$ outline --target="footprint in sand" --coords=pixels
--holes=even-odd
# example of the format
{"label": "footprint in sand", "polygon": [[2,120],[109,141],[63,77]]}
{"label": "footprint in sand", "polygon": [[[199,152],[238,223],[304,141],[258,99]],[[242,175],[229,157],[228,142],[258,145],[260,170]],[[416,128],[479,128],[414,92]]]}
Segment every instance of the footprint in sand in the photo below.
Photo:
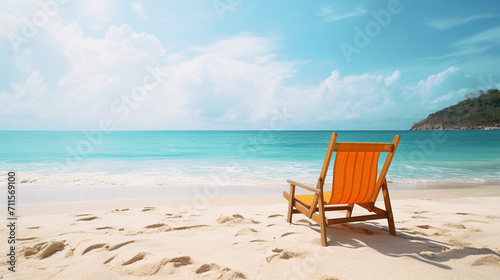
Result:
{"label": "footprint in sand", "polygon": [[187,256],[182,256],[180,257],[176,257],[171,259],[166,262],[169,263],[173,263],[174,267],[177,267],[184,266],[192,264],[192,260],[191,257]]}
{"label": "footprint in sand", "polygon": [[143,252],[141,252],[137,254],[133,257],[127,261],[123,263],[122,262],[122,266],[126,266],[141,260],[145,257],[147,253]]}
{"label": "footprint in sand", "polygon": [[240,279],[247,279],[245,274],[241,272],[237,271],[234,271],[229,268],[224,268],[221,270],[219,266],[217,264],[212,263],[208,264],[204,264],[198,268],[195,272],[197,274],[207,274],[201,276],[205,277],[209,277],[211,279],[231,280]]}
{"label": "footprint in sand", "polygon": [[113,247],[109,248],[109,251],[113,251],[118,249],[122,247],[131,243],[135,242],[135,240],[132,240],[124,242],[114,245]]}
{"label": "footprint in sand", "polygon": [[485,218],[492,219],[500,219],[500,216],[489,215],[484,217],[487,217]]}
{"label": "footprint in sand", "polygon": [[103,264],[106,264],[113,260],[116,256],[116,255],[112,257],[103,262]]}
{"label": "footprint in sand", "polygon": [[27,257],[41,253],[37,256],[41,259],[44,259],[51,256],[56,253],[56,252],[61,251],[65,248],[65,246],[64,242],[60,241],[52,241],[48,242],[42,242],[37,244],[33,247],[28,247],[24,252],[24,256]]}
{"label": "footprint in sand", "polygon": [[197,274],[201,274],[210,271],[218,270],[221,268],[216,264],[212,263],[208,264],[206,263],[199,267],[195,272]]}
{"label": "footprint in sand", "polygon": [[164,215],[168,217],[165,219],[172,219],[181,218],[184,216],[180,215],[167,214],[169,213],[166,214]]}
{"label": "footprint in sand", "polygon": [[284,215],[280,214],[272,214],[274,215],[269,215],[268,218],[280,217],[284,217]]}
{"label": "footprint in sand", "polygon": [[171,230],[183,230],[197,228],[204,227],[208,227],[208,225],[194,225],[190,226],[186,226],[176,227]]}
{"label": "footprint in sand", "polygon": [[284,237],[289,235],[298,234],[297,232],[287,232],[283,234],[282,233],[281,237]]}
{"label": "footprint in sand", "polygon": [[227,216],[223,216],[217,219],[218,224],[219,223],[222,224],[227,223],[235,220],[234,219],[234,218]]}
{"label": "footprint in sand", "polygon": [[466,228],[463,224],[457,223],[449,223],[445,224],[445,226],[457,229],[466,229]]}
{"label": "footprint in sand", "polygon": [[110,229],[117,230],[113,227],[109,226],[106,226],[102,227],[97,227],[96,230],[103,230]]}
{"label": "footprint in sand", "polygon": [[350,230],[351,231],[359,231],[364,233],[368,235],[373,235],[375,232],[367,228],[355,226],[353,226],[346,224],[341,224],[341,226]]}
{"label": "footprint in sand", "polygon": [[477,215],[470,213],[458,212],[454,214],[461,215],[468,215],[477,216]]}
{"label": "footprint in sand", "polygon": [[241,229],[233,236],[237,237],[235,236],[245,235],[253,233],[257,233],[258,231],[254,229],[250,228],[244,228],[242,229]]}
{"label": "footprint in sand", "polygon": [[300,220],[296,221],[296,223],[300,223],[307,224],[310,226],[313,224],[309,221],[305,219],[298,219]]}
{"label": "footprint in sand", "polygon": [[276,257],[278,257],[280,259],[288,260],[289,259],[303,256],[303,254],[299,253],[293,252],[286,250],[276,248],[271,251],[275,254],[273,254],[270,256],[266,257],[266,261],[269,262],[270,262]]}
{"label": "footprint in sand", "polygon": [[216,279],[225,280],[226,280],[245,279],[247,279],[245,275],[241,272],[237,271],[234,271],[226,267],[220,271],[220,276]]}
{"label": "footprint in sand", "polygon": [[83,255],[91,251],[92,250],[96,249],[101,248],[107,245],[106,243],[98,243],[100,244],[95,244],[88,247],[82,252],[82,256]]}
{"label": "footprint in sand", "polygon": [[59,241],[50,241],[48,245],[40,254],[40,259],[43,259],[51,256],[56,253],[56,252],[61,251],[65,248],[65,244],[63,242]]}
{"label": "footprint in sand", "polygon": [[428,219],[430,218],[423,216],[419,215],[415,215],[410,218],[415,219]]}
{"label": "footprint in sand", "polygon": [[463,240],[452,238],[453,239],[449,239],[447,242],[457,247],[462,248],[463,248],[470,245],[470,243],[466,242],[463,241]]}
{"label": "footprint in sand", "polygon": [[167,225],[163,223],[155,223],[157,224],[153,224],[145,226],[144,228],[149,229],[153,228],[157,228],[162,227]]}
{"label": "footprint in sand", "polygon": [[250,219],[245,219],[242,215],[238,214],[233,214],[232,217],[227,216],[223,216],[217,219],[216,221],[221,224],[232,223],[247,223],[260,224],[261,222]]}
{"label": "footprint in sand", "polygon": [[169,231],[173,229],[169,226],[163,223],[158,223],[154,224],[148,225],[143,228],[148,229],[158,229],[160,231]]}
{"label": "footprint in sand", "polygon": [[500,257],[491,255],[483,257],[482,257],[472,263],[472,266],[477,266],[488,265],[498,267],[500,267]]}
{"label": "footprint in sand", "polygon": [[432,227],[428,225],[427,225],[417,225],[416,227],[423,229],[428,229]]}
{"label": "footprint in sand", "polygon": [[76,221],[91,221],[95,219],[97,219],[99,218],[95,216],[91,216],[89,217],[81,218]]}
{"label": "footprint in sand", "polygon": [[489,222],[477,220],[469,219],[465,220],[463,220],[462,223],[473,222],[478,223],[489,224]]}
{"label": "footprint in sand", "polygon": [[319,279],[322,280],[340,280],[339,278],[330,276],[323,276]]}

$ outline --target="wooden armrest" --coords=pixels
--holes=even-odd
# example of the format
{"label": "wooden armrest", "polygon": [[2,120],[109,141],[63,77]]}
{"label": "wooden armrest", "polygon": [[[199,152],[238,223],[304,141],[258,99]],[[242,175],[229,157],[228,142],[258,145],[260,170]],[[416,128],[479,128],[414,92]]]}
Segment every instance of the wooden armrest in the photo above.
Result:
{"label": "wooden armrest", "polygon": [[287,182],[291,184],[292,185],[293,185],[306,189],[315,193],[318,194],[320,193],[320,190],[313,188],[301,183],[291,180],[287,180]]}

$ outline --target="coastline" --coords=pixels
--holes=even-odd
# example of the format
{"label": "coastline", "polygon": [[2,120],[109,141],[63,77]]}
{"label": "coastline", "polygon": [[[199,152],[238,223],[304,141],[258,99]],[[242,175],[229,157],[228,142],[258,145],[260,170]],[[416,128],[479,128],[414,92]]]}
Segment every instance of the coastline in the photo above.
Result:
{"label": "coastline", "polygon": [[[387,233],[387,223],[383,220],[332,226],[328,228],[329,247],[321,247],[318,226],[303,216],[294,215],[293,224],[286,223],[286,201],[280,195],[220,195],[209,198],[209,204],[193,205],[193,196],[30,205],[19,205],[18,254],[18,271],[7,279],[24,279],[36,276],[45,279],[228,279],[354,279],[377,277],[388,279],[447,279],[468,278],[495,279],[500,272],[500,240],[494,237],[500,229],[500,217],[497,213],[500,202],[500,188],[496,185],[470,185],[436,185],[412,189],[390,190],[398,234],[396,238]],[[6,228],[1,228],[0,234],[6,234]],[[0,269],[8,269],[4,262]]]}
{"label": "coastline", "polygon": [[[38,205],[108,201],[129,201],[153,199],[190,198],[199,200],[199,204],[203,204],[207,200],[228,196],[243,197],[253,196],[268,197],[276,196],[281,197],[282,191],[288,190],[289,185],[283,181],[279,184],[274,184],[270,182],[264,185],[247,184],[239,185],[217,184],[187,184],[174,186],[156,185],[69,185],[65,184],[57,185],[19,184],[17,194],[17,205]],[[391,192],[404,193],[408,194],[413,190],[429,190],[436,194],[450,190],[485,188],[494,190],[497,188],[500,192],[500,181],[465,181],[461,180],[455,181],[429,181],[422,182],[415,181],[411,182],[397,183],[389,181],[389,188]],[[0,190],[0,196],[7,196],[5,190]],[[6,206],[6,200],[1,200],[0,206]],[[307,184],[314,186],[312,182],[302,181]],[[326,182],[325,189],[327,188],[328,182]]]}
{"label": "coastline", "polygon": [[420,131],[425,130],[423,131],[430,130],[500,130],[500,126],[477,126],[457,127],[445,127],[440,124],[427,124],[423,125],[420,125],[415,127],[411,127],[410,130],[413,131]]}

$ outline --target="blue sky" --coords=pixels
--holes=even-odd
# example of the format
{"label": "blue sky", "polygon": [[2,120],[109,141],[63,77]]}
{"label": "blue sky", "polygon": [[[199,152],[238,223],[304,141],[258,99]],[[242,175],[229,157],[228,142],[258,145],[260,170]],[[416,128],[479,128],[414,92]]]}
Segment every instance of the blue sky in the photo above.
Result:
{"label": "blue sky", "polygon": [[408,0],[352,1],[257,1],[243,0],[155,1],[66,0],[12,1],[0,2],[0,129],[90,130],[105,126],[121,129],[313,129],[340,130],[375,129],[407,129],[415,122],[436,111],[461,101],[467,92],[500,86],[500,5],[495,1],[412,1]]}

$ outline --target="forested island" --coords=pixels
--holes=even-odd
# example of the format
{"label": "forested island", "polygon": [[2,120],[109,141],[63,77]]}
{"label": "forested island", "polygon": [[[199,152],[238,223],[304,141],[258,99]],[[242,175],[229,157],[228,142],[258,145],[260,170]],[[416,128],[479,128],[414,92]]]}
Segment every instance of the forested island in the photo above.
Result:
{"label": "forested island", "polygon": [[486,91],[480,91],[472,92],[466,95],[466,99],[456,104],[431,114],[425,119],[413,124],[410,130],[477,130],[500,129],[500,91],[494,88]]}

